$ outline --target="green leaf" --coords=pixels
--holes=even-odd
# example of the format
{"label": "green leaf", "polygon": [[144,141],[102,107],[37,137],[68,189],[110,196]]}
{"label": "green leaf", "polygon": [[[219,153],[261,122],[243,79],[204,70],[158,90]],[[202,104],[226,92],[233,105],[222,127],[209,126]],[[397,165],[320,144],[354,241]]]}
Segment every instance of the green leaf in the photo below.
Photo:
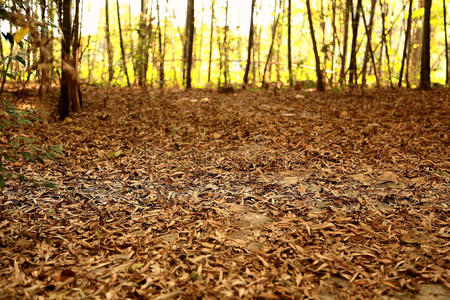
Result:
{"label": "green leaf", "polygon": [[43,186],[47,188],[51,188],[54,189],[58,187],[55,183],[49,182],[43,182],[42,185]]}
{"label": "green leaf", "polygon": [[3,189],[5,186],[5,180],[2,174],[0,174],[0,189]]}

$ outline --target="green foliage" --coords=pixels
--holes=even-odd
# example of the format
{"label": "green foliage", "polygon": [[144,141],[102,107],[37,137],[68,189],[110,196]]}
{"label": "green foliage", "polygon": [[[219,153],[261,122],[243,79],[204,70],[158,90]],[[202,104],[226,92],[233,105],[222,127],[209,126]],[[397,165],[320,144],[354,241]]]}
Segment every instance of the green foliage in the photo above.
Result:
{"label": "green foliage", "polygon": [[[33,125],[33,120],[38,120],[30,110],[20,110],[13,105],[6,101],[1,101],[0,106],[0,188],[4,188],[6,181],[16,178],[19,182],[27,180],[23,174],[16,174],[8,169],[6,163],[29,162],[35,162],[44,163],[44,158],[53,159],[63,154],[62,149],[60,145],[52,146],[47,149],[42,148],[35,143],[33,139],[21,136],[16,136],[17,128],[27,125]],[[36,185],[42,185],[48,187],[54,187],[54,184],[48,183],[42,183],[36,180],[30,180]]]}

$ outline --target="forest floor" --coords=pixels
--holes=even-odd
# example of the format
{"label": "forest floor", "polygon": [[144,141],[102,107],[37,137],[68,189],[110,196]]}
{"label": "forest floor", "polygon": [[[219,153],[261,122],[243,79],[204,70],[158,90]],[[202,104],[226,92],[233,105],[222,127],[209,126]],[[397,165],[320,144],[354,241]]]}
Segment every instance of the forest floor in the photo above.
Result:
{"label": "forest floor", "polygon": [[[58,189],[37,188],[27,183],[10,182],[0,194],[0,299],[228,299],[247,298],[272,299],[450,299],[450,149],[450,90],[442,89],[426,92],[407,90],[381,90],[319,93],[303,91],[239,91],[228,93],[200,90],[148,90],[120,88],[83,87],[84,110],[61,122],[52,121],[23,129],[23,133],[46,145],[62,144],[65,156],[44,165],[17,163],[10,167],[29,176],[57,183]],[[17,104],[35,101],[35,97],[28,96]]]}

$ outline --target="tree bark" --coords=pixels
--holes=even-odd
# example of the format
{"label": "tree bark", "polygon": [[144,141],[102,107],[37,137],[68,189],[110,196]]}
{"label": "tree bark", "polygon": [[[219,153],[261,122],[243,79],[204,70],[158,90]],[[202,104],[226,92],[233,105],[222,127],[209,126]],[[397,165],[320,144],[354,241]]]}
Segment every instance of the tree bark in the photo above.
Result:
{"label": "tree bark", "polygon": [[423,33],[422,42],[422,53],[421,62],[420,81],[419,88],[425,90],[431,89],[430,72],[430,47],[431,29],[430,22],[431,12],[432,0],[425,0],[424,5]]}
{"label": "tree bark", "polygon": [[109,15],[109,0],[105,0],[105,36],[107,49],[108,63],[108,84],[111,84],[114,75],[113,62],[113,51],[111,42],[110,37]]}
{"label": "tree bark", "polygon": [[252,0],[251,5],[251,12],[250,23],[249,36],[247,54],[247,61],[243,80],[244,84],[244,89],[248,84],[248,77],[250,69],[251,60],[251,56],[253,44],[254,30],[254,12],[255,4],[256,0]]}
{"label": "tree bark", "polygon": [[288,0],[288,42],[287,40],[288,46],[288,63],[289,81],[289,85],[292,89],[293,85],[293,81],[292,62],[292,52],[291,33],[291,17],[292,9],[291,0]]}
{"label": "tree bark", "polygon": [[211,73],[212,59],[213,43],[213,39],[214,21],[215,15],[214,10],[215,0],[214,0],[212,1],[211,2],[211,16],[210,35],[209,53],[208,68],[208,84],[210,84],[211,80]]}
{"label": "tree bark", "polygon": [[374,73],[376,80],[376,84],[379,89],[380,85],[378,76],[378,72],[376,66],[373,48],[372,47],[372,34],[374,21],[374,17],[376,4],[376,0],[371,0],[371,7],[369,24],[367,24],[363,8],[361,8],[361,13],[363,18],[364,26],[367,38],[367,44],[363,62],[362,73],[362,84],[363,89],[366,85],[367,65],[369,59],[371,60]]}
{"label": "tree bark", "polygon": [[269,49],[269,50],[265,64],[262,79],[262,87],[265,87],[265,81],[267,70],[271,61],[273,51],[273,47],[276,35],[276,31],[278,26],[279,21],[280,13],[276,14],[276,4],[274,4],[274,16],[276,16],[274,22],[272,29],[272,36],[271,43]]}
{"label": "tree bark", "polygon": [[345,83],[346,71],[345,72],[346,66],[347,49],[348,41],[348,36],[349,18],[351,10],[352,2],[352,0],[346,0],[346,3],[344,11],[344,23],[343,44],[343,50],[341,56],[341,65],[339,82],[341,87],[343,87]]}
{"label": "tree bark", "polygon": [[392,74],[390,62],[389,49],[387,40],[386,23],[386,14],[385,10],[386,4],[383,4],[381,0],[379,0],[380,8],[381,12],[382,30],[382,48],[384,45],[385,50],[387,67],[388,67],[388,72],[390,87],[393,88]]}
{"label": "tree bark", "polygon": [[224,33],[223,48],[224,56],[223,54],[224,60],[223,70],[224,72],[224,86],[227,87],[228,85],[228,44],[227,40],[228,34],[228,22],[229,4],[229,0],[226,0],[225,15],[225,22]]}
{"label": "tree bark", "polygon": [[403,52],[401,66],[399,77],[398,87],[402,87],[403,71],[404,71],[405,63],[407,59],[407,55],[409,46],[408,46],[410,38],[411,33],[411,29],[412,9],[412,0],[410,0],[408,15],[407,25],[405,33],[405,39]]}
{"label": "tree bark", "polygon": [[71,102],[69,89],[70,85],[70,57],[72,37],[72,0],[60,0],[63,2],[59,4],[62,5],[60,13],[61,25],[62,33],[63,35],[61,41],[61,52],[62,68],[61,75],[60,92],[60,96],[58,105],[58,109],[59,119],[62,120],[69,116],[70,110],[70,104]]}
{"label": "tree bark", "polygon": [[449,67],[450,69],[449,62],[449,49],[448,44],[447,25],[447,17],[446,4],[446,0],[443,0],[443,12],[444,26],[445,46],[445,50],[446,70],[446,85],[449,86],[450,84],[449,74],[450,72]]}
{"label": "tree bark", "polygon": [[165,82],[165,73],[164,66],[165,52],[163,48],[162,37],[162,28],[160,18],[160,11],[159,0],[156,1],[157,7],[157,13],[158,41],[158,50],[159,70],[159,86],[161,89],[164,88]]}
{"label": "tree bark", "polygon": [[122,64],[123,68],[126,78],[127,82],[127,86],[130,87],[131,86],[130,82],[127,68],[126,63],[126,57],[123,40],[121,24],[120,11],[119,5],[119,1],[117,0],[116,0],[116,4],[118,23],[119,35],[121,52],[122,56]]}
{"label": "tree bark", "polygon": [[[356,86],[357,84],[357,65],[356,61],[357,49],[357,39],[359,23],[360,11],[361,7],[362,9],[361,0],[358,0],[355,14],[352,18],[352,39],[351,54],[349,68],[349,86]],[[353,5],[351,5],[352,10],[352,14],[353,16]]]}
{"label": "tree bark", "polygon": [[186,48],[185,46],[186,52],[186,88],[189,89],[192,87],[191,79],[191,75],[193,59],[193,53],[194,31],[194,0],[187,0],[187,10],[186,29],[187,33],[186,42]]}
{"label": "tree bark", "polygon": [[310,32],[313,45],[314,54],[315,58],[316,70],[316,75],[317,79],[316,86],[317,90],[322,92],[325,91],[325,84],[323,78],[323,76],[320,64],[320,59],[317,47],[313,24],[312,15],[310,4],[310,0],[306,0],[306,4],[308,13],[308,19],[310,27]]}

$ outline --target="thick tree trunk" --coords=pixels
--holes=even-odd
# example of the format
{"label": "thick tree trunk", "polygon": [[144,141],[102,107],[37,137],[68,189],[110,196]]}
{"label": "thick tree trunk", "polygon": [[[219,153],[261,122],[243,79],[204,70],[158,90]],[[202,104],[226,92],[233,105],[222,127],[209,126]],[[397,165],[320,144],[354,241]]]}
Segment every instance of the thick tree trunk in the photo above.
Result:
{"label": "thick tree trunk", "polygon": [[431,12],[432,0],[425,0],[424,11],[423,28],[422,49],[421,66],[420,77],[420,81],[419,88],[422,89],[427,90],[431,88],[430,75],[430,43],[431,33],[430,20]]}
{"label": "thick tree trunk", "polygon": [[247,54],[247,61],[243,80],[244,88],[248,85],[248,77],[250,69],[251,61],[251,57],[253,44],[254,30],[254,12],[255,4],[256,0],[252,0],[251,5],[251,14],[250,21],[249,36]]}
{"label": "thick tree trunk", "polygon": [[162,33],[162,28],[160,18],[160,10],[159,1],[157,0],[157,12],[158,40],[158,50],[159,70],[159,86],[160,88],[164,88],[165,82],[165,71],[164,67],[165,51],[165,46],[163,50]]}
{"label": "thick tree trunk", "polygon": [[325,85],[320,64],[320,59],[318,51],[317,46],[314,30],[312,18],[312,14],[310,4],[310,0],[306,0],[306,4],[308,13],[308,19],[310,27],[310,32],[313,45],[314,54],[315,58],[316,70],[316,76],[317,78],[316,87],[318,91],[325,91]]}
{"label": "thick tree trunk", "polygon": [[58,105],[58,109],[59,119],[62,120],[69,116],[70,110],[70,104],[71,102],[69,88],[70,90],[71,64],[70,57],[72,37],[72,0],[62,0],[61,23],[62,34],[63,34],[61,41],[61,52],[62,68],[61,75],[60,92],[60,96]]}
{"label": "thick tree trunk", "polygon": [[119,35],[121,52],[122,60],[122,67],[126,77],[128,87],[132,86],[131,85],[130,82],[127,68],[126,63],[126,57],[123,40],[121,24],[120,11],[119,5],[119,1],[117,0],[116,0],[116,4],[118,23]]}

